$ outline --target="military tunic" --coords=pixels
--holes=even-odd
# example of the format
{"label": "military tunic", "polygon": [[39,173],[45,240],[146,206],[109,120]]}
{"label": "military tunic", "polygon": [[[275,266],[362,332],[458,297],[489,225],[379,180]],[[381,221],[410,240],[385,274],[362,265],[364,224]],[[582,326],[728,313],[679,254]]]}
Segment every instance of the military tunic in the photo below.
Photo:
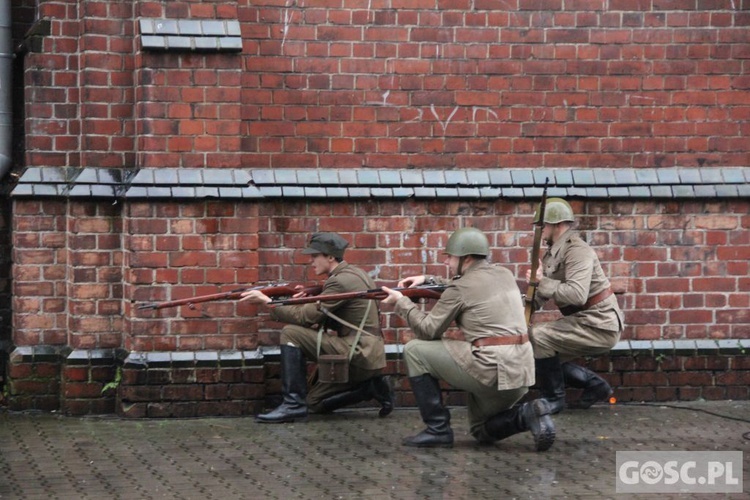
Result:
{"label": "military tunic", "polygon": [[[587,309],[579,311],[552,322],[536,324],[530,329],[535,358],[541,359],[551,357],[558,353],[563,361],[581,356],[601,354],[610,350],[618,341],[623,328],[623,315],[614,294]],[[540,307],[548,300],[553,300],[559,308],[580,308],[592,297],[610,288],[610,284],[593,249],[572,230],[568,230],[546,252],[542,261],[544,277],[540,280],[535,298],[536,306]]]}
{"label": "military tunic", "polygon": [[[358,327],[367,313],[366,319],[362,328],[366,333],[361,334],[350,363],[349,384],[331,384],[318,382],[309,390],[308,403],[313,411],[317,411],[317,405],[328,396],[354,388],[361,382],[379,374],[386,365],[383,339],[381,335],[377,302],[366,299],[357,299],[331,302],[321,301],[321,305],[338,317]],[[357,335],[356,330],[337,322],[326,315],[316,302],[299,305],[283,306],[271,309],[271,318],[288,324],[282,329],[281,343],[294,345],[300,348],[308,360],[317,360],[317,340],[319,327],[325,324],[328,331],[323,333],[320,354],[349,354]],[[320,296],[366,290],[376,288],[373,280],[361,269],[342,261],[330,274],[324,283]]]}
{"label": "military tunic", "polygon": [[[405,320],[418,338],[406,344],[405,353],[410,377],[427,373],[469,393],[469,417],[472,435],[479,436],[487,419],[509,408],[523,396],[534,382],[534,362],[531,344],[527,342],[523,344],[474,347],[471,342],[479,338],[523,335],[527,331],[522,298],[514,277],[508,269],[479,260],[460,277],[449,281],[438,280],[448,285],[429,313],[425,313],[406,296],[396,302],[395,312]],[[465,341],[440,338],[453,322],[462,330]]]}

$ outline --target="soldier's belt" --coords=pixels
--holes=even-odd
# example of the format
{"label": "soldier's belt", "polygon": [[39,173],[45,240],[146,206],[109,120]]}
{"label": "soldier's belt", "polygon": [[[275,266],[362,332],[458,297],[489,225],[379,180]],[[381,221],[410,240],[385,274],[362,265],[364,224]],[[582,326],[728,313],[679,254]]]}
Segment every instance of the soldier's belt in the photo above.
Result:
{"label": "soldier's belt", "polygon": [[585,304],[582,307],[572,306],[559,307],[560,312],[565,316],[569,316],[586,310],[601,302],[606,299],[613,294],[612,288],[608,288],[589,298]]}
{"label": "soldier's belt", "polygon": [[529,339],[528,334],[521,334],[523,335],[503,336],[485,337],[472,341],[472,345],[475,347],[494,346],[501,345],[518,345],[526,343]]}

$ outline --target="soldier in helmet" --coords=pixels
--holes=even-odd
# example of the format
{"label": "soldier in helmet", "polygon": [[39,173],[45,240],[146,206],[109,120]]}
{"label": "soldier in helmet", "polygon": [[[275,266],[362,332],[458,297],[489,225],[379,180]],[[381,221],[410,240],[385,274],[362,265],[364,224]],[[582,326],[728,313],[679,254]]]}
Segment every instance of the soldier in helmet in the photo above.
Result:
{"label": "soldier in helmet", "polygon": [[[382,302],[395,305],[395,312],[406,321],[417,337],[406,344],[404,352],[410,383],[426,429],[416,435],[403,440],[403,445],[417,447],[452,446],[454,440],[449,411],[442,403],[440,380],[468,393],[468,411],[471,434],[481,443],[491,443],[524,431],[531,431],[537,451],[544,451],[553,445],[555,430],[546,401],[540,399],[515,406],[534,382],[534,364],[532,348],[528,340],[522,297],[510,270],[487,263],[489,244],[485,235],[476,228],[463,228],[454,232],[447,242],[445,262],[453,279],[446,281],[430,276],[416,276],[403,279],[397,286],[415,286],[428,282],[441,282],[448,286],[428,314],[399,292],[383,286],[389,296]],[[452,340],[441,337],[454,321],[464,334],[465,340]]]}
{"label": "soldier in helmet", "polygon": [[[309,254],[315,274],[327,276],[322,288],[320,305],[313,303],[283,306],[271,309],[271,318],[288,324],[281,331],[281,376],[283,401],[276,409],[256,417],[257,421],[265,423],[284,423],[307,417],[309,407],[312,412],[325,413],[360,402],[374,399],[382,405],[379,414],[382,418],[391,413],[395,401],[389,379],[380,373],[386,365],[383,339],[381,335],[377,305],[373,300],[359,299],[345,301],[325,302],[325,295],[370,290],[376,285],[365,272],[343,260],[344,251],[349,243],[336,233],[315,233],[302,253]],[[318,380],[307,393],[306,359],[314,359],[323,354],[342,354],[350,356],[348,383],[325,383]],[[242,300],[261,305],[268,304],[272,299],[257,290],[244,292]],[[332,330],[334,335],[325,331]]]}
{"label": "soldier in helmet", "polygon": [[[583,389],[582,398],[568,407],[585,409],[597,402],[608,399],[612,392],[610,385],[593,372],[568,360],[583,356],[598,355],[609,351],[618,341],[623,328],[623,315],[594,250],[574,231],[575,217],[569,204],[561,198],[548,198],[544,214],[542,237],[549,247],[544,256],[534,279],[538,282],[534,304],[538,308],[551,298],[564,315],[560,320],[532,325],[531,338],[536,360],[537,379],[543,396],[549,403],[553,414],[562,411],[565,406],[565,385]],[[526,279],[532,279],[528,270]]]}

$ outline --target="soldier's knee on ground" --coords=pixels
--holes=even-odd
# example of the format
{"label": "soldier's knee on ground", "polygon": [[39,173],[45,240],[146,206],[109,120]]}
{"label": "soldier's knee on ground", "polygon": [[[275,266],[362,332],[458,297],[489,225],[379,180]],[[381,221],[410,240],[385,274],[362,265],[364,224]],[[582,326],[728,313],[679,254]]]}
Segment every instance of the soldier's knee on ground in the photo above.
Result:
{"label": "soldier's knee on ground", "polygon": [[318,397],[314,394],[308,394],[306,401],[308,408],[311,413],[325,413],[323,406],[323,402],[324,398]]}
{"label": "soldier's knee on ground", "polygon": [[476,439],[478,443],[483,444],[491,444],[497,441],[496,438],[492,437],[486,430],[484,423],[472,425],[470,429],[470,434]]}

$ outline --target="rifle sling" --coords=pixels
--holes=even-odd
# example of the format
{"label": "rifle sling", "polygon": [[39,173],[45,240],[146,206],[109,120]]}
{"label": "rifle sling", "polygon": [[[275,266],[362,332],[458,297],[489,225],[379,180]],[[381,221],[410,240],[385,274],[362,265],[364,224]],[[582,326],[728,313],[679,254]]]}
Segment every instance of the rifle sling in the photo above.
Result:
{"label": "rifle sling", "polygon": [[[357,334],[351,348],[348,358],[350,360],[352,359],[362,333],[375,336],[363,329],[365,323],[367,319],[373,302],[368,300],[367,307],[359,326],[357,326],[337,316],[325,307],[320,304],[319,309],[327,316],[343,325],[348,327],[357,331]],[[322,335],[325,328],[323,325],[318,331],[317,344],[317,356],[320,357],[320,349],[322,341]]]}

